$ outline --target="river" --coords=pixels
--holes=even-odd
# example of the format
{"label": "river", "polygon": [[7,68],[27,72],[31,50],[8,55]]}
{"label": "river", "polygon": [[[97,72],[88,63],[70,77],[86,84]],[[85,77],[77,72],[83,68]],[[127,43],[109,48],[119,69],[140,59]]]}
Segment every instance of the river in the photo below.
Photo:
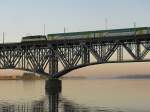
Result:
{"label": "river", "polygon": [[1,80],[0,83],[0,112],[150,112],[149,103],[150,105],[150,80],[140,79],[135,79],[137,80],[131,79],[62,79],[62,88],[61,92],[50,94],[46,93],[45,90],[45,80]]}

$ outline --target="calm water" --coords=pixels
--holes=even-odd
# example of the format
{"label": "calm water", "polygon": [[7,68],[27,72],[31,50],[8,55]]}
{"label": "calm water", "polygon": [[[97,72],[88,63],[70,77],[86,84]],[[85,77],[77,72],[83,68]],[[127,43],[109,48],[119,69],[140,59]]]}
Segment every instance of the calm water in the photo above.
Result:
{"label": "calm water", "polygon": [[106,80],[100,80],[78,79],[74,80],[68,79],[63,79],[62,82],[62,89],[61,93],[50,94],[46,94],[45,89],[45,81],[43,80],[31,81],[0,81],[0,112],[150,112],[150,80],[110,80],[112,79]]}

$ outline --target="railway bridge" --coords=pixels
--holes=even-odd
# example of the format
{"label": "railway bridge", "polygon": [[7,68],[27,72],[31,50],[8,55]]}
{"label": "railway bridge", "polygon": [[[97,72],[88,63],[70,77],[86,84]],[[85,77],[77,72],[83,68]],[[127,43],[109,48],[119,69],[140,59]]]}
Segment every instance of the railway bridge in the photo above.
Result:
{"label": "railway bridge", "polygon": [[24,42],[16,43],[10,43],[0,44],[0,69],[17,69],[29,71],[34,72],[41,74],[46,75],[53,78],[58,78],[73,70],[91,65],[109,63],[116,63],[139,62],[146,62],[150,61],[150,57],[148,57],[148,53],[150,50],[150,34],[145,34],[141,35],[119,36],[92,38],[84,39],[86,38],[74,39],[61,40],[41,41]]}

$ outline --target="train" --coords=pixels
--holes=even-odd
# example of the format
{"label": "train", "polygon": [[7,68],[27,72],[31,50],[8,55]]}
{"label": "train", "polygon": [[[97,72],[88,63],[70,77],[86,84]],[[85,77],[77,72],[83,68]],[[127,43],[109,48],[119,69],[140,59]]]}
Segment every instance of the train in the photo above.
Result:
{"label": "train", "polygon": [[39,41],[43,41],[58,40],[73,39],[88,38],[93,38],[108,37],[124,36],[137,35],[150,34],[150,27],[139,27],[137,28],[132,28],[120,29],[104,30],[91,31],[77,32],[60,33],[53,34],[43,35],[27,36],[22,38],[21,42]]}
{"label": "train", "polygon": [[47,40],[47,37],[43,35],[36,35],[34,36],[30,36],[22,37],[22,38],[21,42],[25,42],[38,41],[43,41]]}

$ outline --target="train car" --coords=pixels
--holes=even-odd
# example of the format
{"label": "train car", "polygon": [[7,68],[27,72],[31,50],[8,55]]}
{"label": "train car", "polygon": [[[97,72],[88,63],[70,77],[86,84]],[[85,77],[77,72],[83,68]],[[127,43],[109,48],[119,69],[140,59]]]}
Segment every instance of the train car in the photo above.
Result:
{"label": "train car", "polygon": [[47,37],[48,40],[54,40],[67,39],[71,39],[86,38],[91,38],[106,37],[121,36],[137,35],[148,34],[150,33],[150,27],[141,27],[137,28],[133,28],[121,29],[105,30],[93,31],[77,32],[64,33],[52,34],[48,34]]}
{"label": "train car", "polygon": [[88,38],[89,37],[89,33],[87,32],[73,32],[69,33],[64,33],[52,34],[48,34],[47,37],[48,40],[54,40],[67,39],[73,39],[84,38]]}
{"label": "train car", "polygon": [[42,35],[36,35],[34,36],[30,36],[22,37],[22,38],[21,42],[25,42],[38,41],[42,41],[47,40],[46,36]]}

